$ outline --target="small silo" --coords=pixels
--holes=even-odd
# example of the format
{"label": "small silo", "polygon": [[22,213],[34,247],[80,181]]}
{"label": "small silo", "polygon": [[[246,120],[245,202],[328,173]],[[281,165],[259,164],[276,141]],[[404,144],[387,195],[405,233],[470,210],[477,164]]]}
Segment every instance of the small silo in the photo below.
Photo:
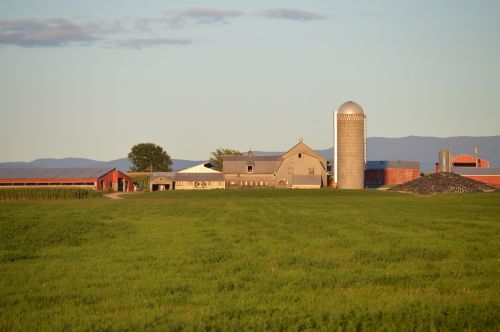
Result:
{"label": "small silo", "polygon": [[448,149],[441,149],[439,152],[439,172],[444,172],[448,173],[452,171],[452,157],[453,159],[452,151]]}
{"label": "small silo", "polygon": [[364,188],[364,174],[366,159],[366,117],[361,106],[354,102],[348,101],[341,105],[338,110],[334,112],[334,179],[339,189],[360,189]]}

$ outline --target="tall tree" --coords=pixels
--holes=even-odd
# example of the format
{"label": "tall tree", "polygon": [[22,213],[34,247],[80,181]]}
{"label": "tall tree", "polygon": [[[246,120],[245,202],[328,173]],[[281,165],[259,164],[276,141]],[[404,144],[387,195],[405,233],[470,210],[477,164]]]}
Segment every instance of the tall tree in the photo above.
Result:
{"label": "tall tree", "polygon": [[128,155],[128,158],[133,165],[130,171],[137,172],[172,171],[172,161],[169,155],[161,146],[151,143],[140,143],[133,146],[131,150]]}
{"label": "tall tree", "polygon": [[240,151],[232,149],[224,148],[217,148],[213,153],[212,151],[209,161],[214,167],[215,170],[222,171],[222,156],[227,155],[243,155]]}

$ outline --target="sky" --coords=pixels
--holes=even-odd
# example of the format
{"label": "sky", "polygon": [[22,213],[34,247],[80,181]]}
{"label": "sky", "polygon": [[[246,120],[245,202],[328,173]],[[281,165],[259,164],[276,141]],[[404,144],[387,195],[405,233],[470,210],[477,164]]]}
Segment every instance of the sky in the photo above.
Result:
{"label": "sky", "polygon": [[329,148],[333,143],[333,111],[346,101],[353,100],[362,106],[368,118],[368,137],[437,136],[483,136],[500,135],[500,0],[468,1],[335,1],[331,0],[301,1],[229,1],[31,0],[0,0],[0,161],[28,161],[40,158],[82,157],[106,161],[125,157],[134,143],[149,142],[159,144],[175,159],[207,160],[211,152],[220,146],[242,150],[285,151],[301,138],[314,149]]}

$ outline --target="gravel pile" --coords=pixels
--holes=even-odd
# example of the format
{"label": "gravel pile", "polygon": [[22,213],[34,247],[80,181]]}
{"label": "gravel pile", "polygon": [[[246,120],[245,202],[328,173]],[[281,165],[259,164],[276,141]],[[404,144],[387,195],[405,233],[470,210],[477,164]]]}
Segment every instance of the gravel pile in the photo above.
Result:
{"label": "gravel pile", "polygon": [[470,179],[454,173],[436,173],[413,180],[406,183],[395,186],[388,190],[421,194],[458,193],[489,192],[494,191],[498,191],[498,189],[492,186]]}

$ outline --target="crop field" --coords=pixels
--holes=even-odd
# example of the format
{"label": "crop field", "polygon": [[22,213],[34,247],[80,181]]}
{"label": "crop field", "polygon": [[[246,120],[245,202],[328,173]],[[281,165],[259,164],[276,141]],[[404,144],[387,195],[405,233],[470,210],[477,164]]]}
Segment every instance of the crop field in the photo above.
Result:
{"label": "crop field", "polygon": [[61,188],[49,187],[45,188],[35,187],[16,187],[12,188],[0,188],[0,201],[25,200],[33,200],[42,199],[47,200],[76,199],[89,199],[101,197],[102,193],[89,188]]}
{"label": "crop field", "polygon": [[294,190],[229,190],[205,192],[159,192],[128,195],[123,199],[0,201],[0,330],[321,330],[380,330],[399,331],[458,330],[499,331],[500,325],[500,194],[492,193],[431,196],[420,196],[376,191]]}

